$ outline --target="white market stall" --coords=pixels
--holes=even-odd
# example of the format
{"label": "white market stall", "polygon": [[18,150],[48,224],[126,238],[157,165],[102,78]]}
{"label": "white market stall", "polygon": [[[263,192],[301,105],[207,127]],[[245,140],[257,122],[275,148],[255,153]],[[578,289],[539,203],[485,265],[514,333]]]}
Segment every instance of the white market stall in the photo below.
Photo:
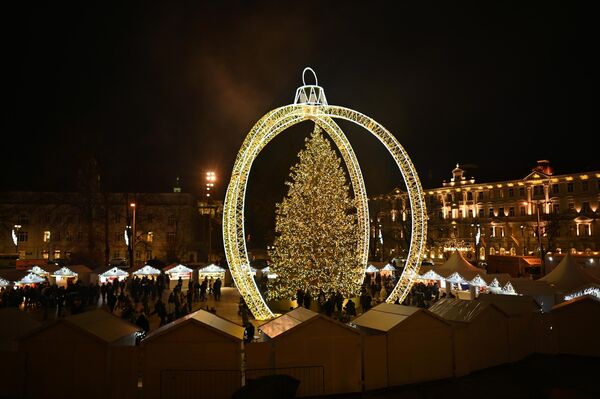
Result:
{"label": "white market stall", "polygon": [[100,283],[103,283],[112,282],[116,280],[118,281],[122,281],[126,278],[128,277],[129,273],[128,273],[117,267],[114,267],[99,275],[99,279]]}
{"label": "white market stall", "polygon": [[558,353],[579,355],[582,356],[600,356],[600,346],[598,343],[598,331],[600,331],[600,299],[590,295],[585,295],[567,301],[553,307],[551,313],[552,323],[556,345],[556,349]]}
{"label": "white market stall", "polygon": [[[21,377],[27,388],[27,395],[33,398],[55,398],[80,397],[88,399],[119,398],[135,397],[138,393],[137,384],[137,371],[134,366],[137,358],[136,345],[136,333],[141,329],[104,310],[97,309],[58,319],[52,323],[48,323],[22,337],[19,342],[19,348],[27,357],[27,372]],[[48,359],[52,359],[52,366],[48,367]]]}
{"label": "white market stall", "polygon": [[175,266],[167,269],[163,271],[169,278],[169,289],[172,289],[176,287],[180,278],[182,281],[182,290],[187,290],[189,281],[192,277],[193,269],[190,268],[181,264]]}
{"label": "white market stall", "polygon": [[62,267],[53,273],[50,277],[54,277],[56,285],[61,286],[66,286],[70,283],[74,283],[77,278],[78,278],[78,274],[74,272],[70,269],[66,267]]}
{"label": "white market stall", "polygon": [[374,274],[379,272],[379,268],[378,270],[374,265],[370,264],[366,269],[365,272],[368,273]]}
{"label": "white market stall", "polygon": [[199,269],[198,270],[198,279],[201,281],[205,279],[211,280],[209,279],[215,280],[218,278],[224,282],[225,278],[226,269],[216,265],[211,264],[207,266]]}
{"label": "white market stall", "polygon": [[265,370],[278,370],[300,380],[297,397],[340,394],[361,391],[362,364],[361,359],[361,335],[358,330],[321,314],[299,307],[260,326],[258,332],[263,342],[254,342],[244,345],[246,356],[246,378],[250,379],[265,375]]}
{"label": "white market stall", "polygon": [[133,272],[132,275],[140,277],[142,277],[147,276],[145,277],[155,276],[155,277],[161,274],[161,271],[149,265],[146,265],[141,268],[140,269]]}
{"label": "white market stall", "polygon": [[509,362],[508,321],[508,317],[500,308],[489,302],[471,300],[451,299],[441,299],[428,309],[454,325],[455,365],[455,376],[465,375],[473,371],[479,370]]}
{"label": "white market stall", "polygon": [[380,273],[382,277],[385,276],[392,277],[394,274],[396,270],[395,267],[388,263],[388,264],[383,267],[380,272]]}
{"label": "white market stall", "polygon": [[[141,367],[143,378],[143,399],[159,399],[165,397],[165,392],[169,392],[167,397],[191,397],[190,392],[195,392],[194,397],[203,398],[229,399],[241,385],[242,358],[240,354],[243,347],[244,328],[230,321],[203,310],[198,310],[161,327],[151,332],[141,343]],[[169,381],[168,391],[165,391],[165,381]],[[196,373],[190,375],[192,369]]]}
{"label": "white market stall", "polygon": [[0,277],[0,287],[7,287],[11,284],[10,283],[9,281],[4,279]]}
{"label": "white market stall", "polygon": [[27,271],[30,273],[32,273],[42,277],[45,277],[49,275],[49,272],[36,265],[37,266],[34,266],[30,269]]}
{"label": "white market stall", "polygon": [[45,282],[46,280],[43,278],[33,273],[29,273],[21,279],[19,281],[15,282],[15,285],[20,286],[24,286],[33,285]]}
{"label": "white market stall", "polygon": [[363,334],[363,371],[366,389],[377,389],[432,380],[449,378],[453,377],[453,329],[451,324],[440,317],[422,308],[394,304],[382,303],[361,315],[352,321]]}

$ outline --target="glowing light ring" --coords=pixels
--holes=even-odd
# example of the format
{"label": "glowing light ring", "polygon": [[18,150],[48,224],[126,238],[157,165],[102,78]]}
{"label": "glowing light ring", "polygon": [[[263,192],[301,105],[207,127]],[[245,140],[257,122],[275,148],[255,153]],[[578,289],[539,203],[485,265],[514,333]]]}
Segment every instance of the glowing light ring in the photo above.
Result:
{"label": "glowing light ring", "polygon": [[[236,159],[225,198],[223,214],[223,237],[226,256],[236,285],[256,319],[267,319],[274,316],[262,297],[251,274],[245,239],[244,214],[245,194],[249,173],[253,162],[263,147],[278,134],[289,127],[302,121],[310,119],[322,126],[338,146],[349,170],[355,195],[358,200],[357,209],[361,207],[360,202],[366,201],[366,191],[358,192],[364,190],[364,183],[354,182],[363,179],[352,149],[344,135],[331,118],[337,118],[350,121],[363,127],[380,140],[393,157],[401,172],[406,185],[412,212],[411,241],[403,273],[386,301],[392,303],[398,300],[402,302],[408,293],[417,274],[426,240],[426,210],[421,185],[414,167],[407,154],[395,137],[381,125],[372,119],[360,113],[344,107],[321,105],[298,104],[282,107],[269,112],[256,123],[244,141]],[[361,258],[368,254],[368,207],[358,218],[359,229],[365,232],[363,240],[359,240],[359,246],[364,246],[365,251],[358,254]],[[361,226],[365,215],[367,219],[365,224]],[[341,147],[336,140],[344,142]]]}
{"label": "glowing light ring", "polygon": [[264,146],[278,134],[294,124],[310,119],[325,130],[339,149],[348,169],[357,205],[357,228],[360,233],[357,245],[358,263],[362,267],[347,271],[354,274],[353,279],[359,287],[362,281],[364,270],[368,257],[369,223],[367,194],[358,162],[351,146],[341,129],[329,116],[320,114],[318,118],[311,112],[307,112],[307,108],[317,108],[298,105],[277,109],[266,115],[252,129],[238,154],[226,196],[223,215],[224,225],[223,233],[225,250],[234,281],[256,319],[267,319],[274,316],[259,293],[252,275],[245,245],[244,209],[245,193],[248,177],[252,163]]}

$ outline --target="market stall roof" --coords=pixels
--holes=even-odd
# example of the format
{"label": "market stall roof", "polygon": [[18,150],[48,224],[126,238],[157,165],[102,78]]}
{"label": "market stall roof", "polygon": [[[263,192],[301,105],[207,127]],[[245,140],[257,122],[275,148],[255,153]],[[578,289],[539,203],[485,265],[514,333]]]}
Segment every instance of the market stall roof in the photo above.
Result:
{"label": "market stall roof", "polygon": [[553,305],[552,312],[559,311],[566,309],[568,309],[571,305],[584,302],[589,302],[594,304],[598,306],[600,310],[600,298],[590,295],[585,295],[583,296],[577,297],[554,306]]}
{"label": "market stall roof", "polygon": [[10,307],[8,308],[0,309],[0,331],[0,351],[7,350],[16,350],[17,348],[16,340],[21,336],[40,327],[41,323],[31,317],[28,312],[22,311],[17,308]]}
{"label": "market stall roof", "polygon": [[388,264],[384,266],[382,270],[385,271],[394,271],[396,270],[395,267],[388,263]]}
{"label": "market stall roof", "polygon": [[204,267],[200,269],[199,270],[204,273],[224,273],[226,270],[223,268],[214,264],[210,264],[210,265]]}
{"label": "market stall roof", "polygon": [[506,287],[509,283],[516,294],[533,296],[538,295],[552,295],[555,293],[556,289],[546,282],[540,279],[534,280],[527,278],[511,278],[505,285]]}
{"label": "market stall roof", "polygon": [[379,268],[378,270],[375,266],[371,265],[370,265],[366,268],[366,272],[368,273],[372,273],[379,272]]}
{"label": "market stall roof", "polygon": [[149,265],[144,265],[143,267],[139,269],[132,273],[134,275],[140,276],[141,275],[160,275],[161,271]]}
{"label": "market stall roof", "polygon": [[371,309],[353,320],[352,323],[358,326],[374,330],[386,332],[389,331],[413,315],[419,312],[424,312],[446,323],[448,323],[440,317],[424,309],[416,307],[392,304],[382,303]]}
{"label": "market stall roof", "polygon": [[192,273],[193,271],[192,269],[188,267],[181,264],[179,264],[177,265],[166,270],[165,269],[165,273],[170,274],[178,273],[183,274],[188,273]]}
{"label": "market stall roof", "polygon": [[500,273],[496,274],[480,274],[480,277],[486,282],[489,287],[499,288],[503,286],[513,278],[509,274],[505,273]]}
{"label": "market stall roof", "polygon": [[15,283],[18,284],[32,284],[41,283],[45,281],[47,281],[46,280],[33,273],[29,273],[24,277],[20,280]]}
{"label": "market stall roof", "polygon": [[318,316],[318,314],[302,307],[297,307],[297,308],[262,325],[259,328],[264,334],[270,338],[274,338],[281,334],[294,328],[303,322]]}
{"label": "market stall roof", "polygon": [[438,274],[433,270],[427,270],[426,272],[416,278],[418,278],[424,280],[442,280],[445,278]]}
{"label": "market stall roof", "polygon": [[486,270],[477,268],[467,261],[462,255],[459,251],[454,251],[447,261],[440,266],[434,269],[437,273],[446,278],[456,272],[460,273],[464,277],[470,279],[474,278],[478,274],[486,274]]}
{"label": "market stall roof", "polygon": [[69,278],[72,277],[76,277],[79,275],[70,269],[66,267],[63,267],[59,269],[52,274],[53,277],[65,277]]}
{"label": "market stall roof", "polygon": [[[140,327],[134,325],[102,309],[97,309],[74,315],[58,320],[59,323],[63,322],[81,331],[86,332],[102,342],[109,344],[115,343],[126,337],[128,337],[141,330]],[[42,330],[51,326],[55,323],[50,323],[40,328]],[[26,336],[35,334],[35,331]]]}
{"label": "market stall roof", "polygon": [[36,265],[27,271],[30,273],[34,273],[34,274],[42,276],[43,275],[48,275],[49,273],[49,272]]}
{"label": "market stall roof", "polygon": [[556,266],[554,270],[539,280],[547,282],[561,291],[569,291],[583,287],[583,286],[596,283],[596,284],[600,283],[600,280],[588,272],[577,263],[568,252],[557,266]]}
{"label": "market stall roof", "polygon": [[9,281],[4,279],[0,277],[0,287],[6,287],[10,285],[10,282]]}
{"label": "market stall roof", "polygon": [[476,287],[483,287],[487,286],[487,283],[478,273],[474,278],[469,281],[469,284]]}
{"label": "market stall roof", "polygon": [[492,303],[503,311],[506,315],[515,315],[528,314],[536,312],[540,312],[541,308],[531,296],[499,295],[483,293],[477,297],[476,301],[480,301]]}
{"label": "market stall roof", "polygon": [[493,306],[497,308],[496,306],[488,302],[470,300],[466,300],[447,298],[438,301],[428,309],[446,320],[458,322],[469,322],[475,319],[489,307]]}
{"label": "market stall roof", "polygon": [[125,271],[116,267],[114,267],[101,274],[99,274],[103,277],[122,277],[127,276],[130,274]]}
{"label": "market stall roof", "polygon": [[200,309],[173,322],[165,325],[150,333],[142,342],[147,342],[164,333],[185,323],[197,323],[208,326],[222,334],[238,340],[242,340],[244,336],[244,327],[222,318],[204,310]]}

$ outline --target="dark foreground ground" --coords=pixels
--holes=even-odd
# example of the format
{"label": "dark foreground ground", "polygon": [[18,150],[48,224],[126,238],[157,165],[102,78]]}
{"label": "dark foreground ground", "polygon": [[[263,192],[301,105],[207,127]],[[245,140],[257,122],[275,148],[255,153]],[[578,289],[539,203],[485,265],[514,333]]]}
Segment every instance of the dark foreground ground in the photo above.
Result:
{"label": "dark foreground ground", "polygon": [[566,355],[539,355],[535,354],[517,363],[492,368],[477,372],[464,377],[412,385],[382,391],[351,395],[336,395],[327,398],[376,399],[417,399],[472,398],[550,398],[555,399],[578,398],[591,398],[600,399],[600,358],[585,357]]}

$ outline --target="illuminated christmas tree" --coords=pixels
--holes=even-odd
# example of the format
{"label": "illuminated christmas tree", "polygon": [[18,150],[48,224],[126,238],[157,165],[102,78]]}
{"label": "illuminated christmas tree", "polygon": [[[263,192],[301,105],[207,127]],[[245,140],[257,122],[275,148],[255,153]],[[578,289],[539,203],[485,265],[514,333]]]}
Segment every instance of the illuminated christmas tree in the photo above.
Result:
{"label": "illuminated christmas tree", "polygon": [[319,127],[316,125],[311,137],[306,139],[306,147],[298,153],[299,162],[291,168],[288,192],[281,203],[276,205],[276,220],[274,248],[271,252],[272,264],[270,270],[278,276],[269,285],[269,298],[274,299],[289,299],[295,297],[298,289],[309,292],[314,299],[322,291],[327,295],[340,291],[345,297],[357,295],[361,287],[356,282],[361,280],[360,276],[363,272],[357,254],[357,244],[358,236],[355,204],[349,193],[349,186],[341,160],[331,146],[330,142],[323,136]]}

